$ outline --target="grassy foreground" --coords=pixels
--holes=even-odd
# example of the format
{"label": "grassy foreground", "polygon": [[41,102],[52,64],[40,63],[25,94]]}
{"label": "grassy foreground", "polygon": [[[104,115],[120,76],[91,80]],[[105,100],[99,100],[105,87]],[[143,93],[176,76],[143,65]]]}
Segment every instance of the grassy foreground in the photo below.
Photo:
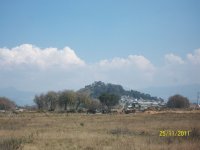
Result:
{"label": "grassy foreground", "polygon": [[[81,149],[86,150],[153,150],[157,149],[162,150],[196,150],[200,148],[200,112],[189,113],[185,112],[179,113],[171,112],[159,113],[154,114],[148,113],[124,114],[101,115],[99,114],[94,115],[80,114],[69,114],[47,113],[31,113],[9,114],[0,114],[0,146],[1,150],[13,150],[17,149],[32,150],[77,150]],[[187,130],[191,131],[189,136],[180,137],[176,136],[170,136],[160,137],[159,135],[161,130]]]}

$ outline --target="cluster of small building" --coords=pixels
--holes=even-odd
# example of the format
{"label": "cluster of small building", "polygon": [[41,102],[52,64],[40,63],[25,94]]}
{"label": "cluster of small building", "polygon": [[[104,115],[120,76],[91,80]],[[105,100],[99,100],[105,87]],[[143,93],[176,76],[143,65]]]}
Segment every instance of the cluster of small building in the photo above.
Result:
{"label": "cluster of small building", "polygon": [[140,99],[136,99],[128,96],[122,96],[120,100],[120,104],[124,109],[125,110],[133,110],[133,109],[135,110],[142,111],[146,110],[150,108],[159,109],[166,107],[166,103],[162,100],[145,100],[141,98]]}

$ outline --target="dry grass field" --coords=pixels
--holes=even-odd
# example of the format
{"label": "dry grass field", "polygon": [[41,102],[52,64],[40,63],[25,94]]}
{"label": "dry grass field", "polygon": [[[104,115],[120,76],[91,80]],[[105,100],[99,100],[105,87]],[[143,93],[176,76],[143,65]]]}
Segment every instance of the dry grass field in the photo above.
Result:
{"label": "dry grass field", "polygon": [[[91,115],[83,114],[35,113],[4,114],[0,114],[0,150],[13,150],[17,149],[30,150],[100,150],[167,150],[195,150],[200,149],[200,112],[189,113],[184,111],[180,113],[173,112],[153,113],[120,114],[109,114],[103,115],[99,114]],[[159,134],[161,130],[187,130],[191,131],[189,136],[177,137],[179,136],[172,136],[160,137]]]}

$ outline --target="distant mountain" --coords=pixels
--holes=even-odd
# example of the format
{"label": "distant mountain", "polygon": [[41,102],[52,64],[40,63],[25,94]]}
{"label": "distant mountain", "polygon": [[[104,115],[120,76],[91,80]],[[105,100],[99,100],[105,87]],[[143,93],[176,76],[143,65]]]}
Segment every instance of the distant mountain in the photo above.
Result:
{"label": "distant mountain", "polygon": [[14,88],[12,87],[8,87],[10,88],[0,88],[0,97],[6,97],[13,101],[18,105],[22,106],[23,105],[31,105],[33,104],[33,100],[35,93],[35,92],[26,91],[22,91]]}
{"label": "distant mountain", "polygon": [[90,85],[85,86],[85,88],[80,89],[80,91],[88,93],[91,97],[96,98],[97,98],[103,93],[108,93],[115,94],[121,96],[125,95],[135,98],[139,99],[139,98],[158,101],[158,100],[162,100],[161,98],[153,97],[149,94],[142,93],[138,91],[130,90],[124,90],[124,89],[121,85],[111,84],[112,83],[104,84],[106,83],[99,81],[97,81],[95,82]]}
{"label": "distant mountain", "polygon": [[200,85],[198,84],[194,84],[192,85],[188,85],[176,86],[160,87],[153,87],[142,89],[141,90],[141,91],[150,93],[154,95],[160,96],[166,100],[171,96],[176,95],[174,94],[179,94],[184,96],[188,98],[191,102],[196,102],[197,100],[197,92],[200,92]]}

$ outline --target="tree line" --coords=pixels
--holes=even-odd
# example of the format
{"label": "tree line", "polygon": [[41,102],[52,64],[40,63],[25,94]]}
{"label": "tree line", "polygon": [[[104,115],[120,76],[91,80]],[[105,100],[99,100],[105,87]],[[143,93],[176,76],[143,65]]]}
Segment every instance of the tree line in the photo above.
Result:
{"label": "tree line", "polygon": [[115,105],[118,104],[119,100],[119,97],[113,94],[106,93],[102,93],[97,100],[90,97],[87,93],[78,91],[77,92],[70,90],[66,90],[58,92],[50,91],[45,94],[35,95],[34,100],[35,104],[36,104],[39,110],[48,111],[54,111],[59,110],[57,111],[74,112],[79,112],[84,111],[84,109],[90,110],[94,110],[98,109],[100,110],[104,109],[109,110]]}
{"label": "tree line", "polygon": [[[92,98],[88,93],[80,91],[74,92],[76,91],[68,90],[58,92],[50,91],[44,94],[36,95],[35,96],[33,100],[39,110],[44,111],[57,111],[55,110],[61,111],[72,112],[77,112],[87,110],[97,110],[105,111],[105,109],[108,113],[113,107],[114,106],[118,104],[120,99],[120,96],[113,94],[107,93],[103,93],[96,99]],[[169,98],[167,104],[168,109],[169,108],[188,108],[190,105],[189,101],[186,97],[179,95],[175,95],[170,97]],[[14,110],[16,106],[16,104],[11,100],[5,97],[0,97],[0,110]]]}
{"label": "tree line", "polygon": [[86,93],[71,91],[73,90],[66,90],[58,92],[50,91],[45,94],[35,95],[34,101],[40,111],[41,110],[53,111],[57,110],[70,111],[77,111],[81,109],[82,108],[94,108],[98,106],[99,105],[98,101],[94,100],[92,100]]}
{"label": "tree line", "polygon": [[[34,101],[37,106],[39,110],[48,111],[56,111],[54,110],[69,112],[77,112],[89,110],[97,110],[104,112],[110,112],[112,108],[118,104],[119,104],[120,96],[115,94],[105,93],[100,94],[100,96],[96,99],[93,98],[87,93],[79,91],[76,92],[71,90],[63,90],[65,91],[58,92],[50,91],[45,94],[36,95],[34,99]],[[175,95],[170,97],[169,98],[167,104],[168,109],[169,108],[188,108],[190,105],[189,101],[186,97],[179,95]]]}

